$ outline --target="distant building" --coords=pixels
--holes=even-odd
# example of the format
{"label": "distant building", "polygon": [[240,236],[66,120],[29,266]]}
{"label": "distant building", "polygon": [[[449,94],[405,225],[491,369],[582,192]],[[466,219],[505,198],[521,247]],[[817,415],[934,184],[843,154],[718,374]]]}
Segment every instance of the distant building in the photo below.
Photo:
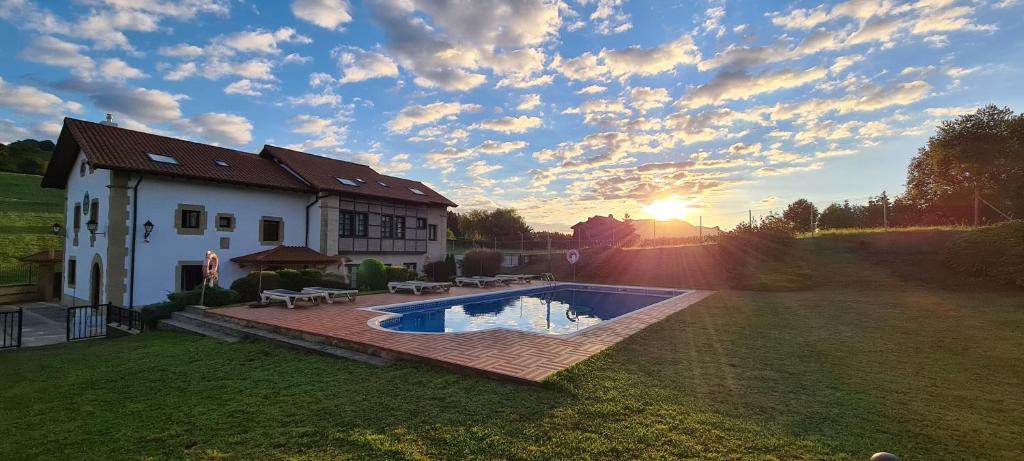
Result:
{"label": "distant building", "polygon": [[652,219],[646,219],[634,220],[630,219],[620,220],[609,214],[608,216],[594,216],[572,226],[574,241],[582,241],[589,245],[612,244],[622,244],[632,241],[638,243],[643,240],[660,239],[688,238],[701,236],[710,237],[717,236],[723,231],[718,227],[705,227],[701,228],[681,220],[656,221]]}

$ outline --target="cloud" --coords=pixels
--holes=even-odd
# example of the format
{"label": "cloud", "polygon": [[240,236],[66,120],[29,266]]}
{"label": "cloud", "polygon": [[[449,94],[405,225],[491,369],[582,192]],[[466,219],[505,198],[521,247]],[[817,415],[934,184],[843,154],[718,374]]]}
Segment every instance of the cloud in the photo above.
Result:
{"label": "cloud", "polygon": [[103,61],[99,67],[99,74],[105,79],[109,81],[124,81],[130,79],[146,78],[148,75],[138,69],[131,66],[121,59],[115,58],[110,58]]}
{"label": "cloud", "polygon": [[469,175],[474,176],[481,176],[485,174],[491,173],[501,169],[503,167],[500,165],[494,165],[488,164],[486,161],[480,160],[470,164],[465,170]]}
{"label": "cloud", "polygon": [[288,103],[294,106],[303,105],[316,107],[323,106],[328,106],[335,107],[341,104],[342,99],[341,96],[333,92],[329,87],[318,93],[307,93],[300,96],[287,98]]}
{"label": "cloud", "polygon": [[635,108],[643,112],[661,107],[671,100],[667,90],[663,88],[635,87],[629,91],[630,99],[630,104]]}
{"label": "cloud", "polygon": [[828,113],[835,112],[842,114],[857,112],[868,112],[896,105],[907,105],[921,100],[927,97],[931,87],[924,81],[915,81],[889,86],[879,86],[873,85],[860,89],[841,98],[831,99],[810,99],[798,102],[780,103],[770,110],[772,120],[783,120],[795,118],[810,119],[816,119]]}
{"label": "cloud", "polygon": [[334,48],[332,53],[338,60],[338,65],[342,73],[342,78],[338,81],[342,84],[357,82],[378,78],[389,77],[396,77],[400,74],[396,63],[389,57],[383,54],[351,46]]}
{"label": "cloud", "polygon": [[[313,41],[309,38],[297,33],[293,28],[285,27],[272,32],[262,29],[239,32],[214,38],[212,46],[205,51],[209,53],[225,54],[242,53],[277,54],[282,53],[279,44],[284,43],[294,43],[307,44]],[[221,47],[226,47],[226,50]]]}
{"label": "cloud", "polygon": [[99,92],[89,95],[93,102],[98,108],[139,121],[157,123],[177,120],[182,117],[179,101],[188,98],[184,95],[167,93],[161,90],[110,86],[102,88]]}
{"label": "cloud", "polygon": [[192,58],[196,58],[202,56],[204,52],[203,48],[194,45],[186,44],[179,44],[174,46],[164,47],[160,47],[158,50],[158,54],[169,57]]}
{"label": "cloud", "polygon": [[313,150],[321,150],[341,145],[346,141],[348,131],[344,118],[332,119],[323,118],[313,115],[301,114],[291,119],[292,133],[314,136],[300,144],[286,146],[300,151]]}
{"label": "cloud", "polygon": [[783,89],[798,87],[823,78],[827,75],[827,71],[822,68],[816,67],[804,70],[782,70],[775,72],[767,72],[757,75],[750,75],[742,71],[721,73],[717,75],[708,83],[690,90],[676,105],[682,108],[695,108],[707,105],[714,105],[733,100],[746,100],[760,94],[773,92]]}
{"label": "cloud", "polygon": [[90,74],[95,69],[95,61],[90,57],[83,54],[84,46],[61,40],[51,36],[35,37],[20,54],[23,59],[52,66],[69,68],[76,73],[83,76]]}
{"label": "cloud", "polygon": [[257,82],[247,79],[242,79],[227,85],[224,89],[225,94],[237,94],[251,96],[261,96],[264,91],[270,90],[276,88],[273,86],[275,85]]}
{"label": "cloud", "polygon": [[393,132],[402,133],[408,132],[412,128],[418,125],[432,123],[442,119],[453,117],[464,111],[469,112],[480,111],[483,107],[475,104],[463,104],[456,102],[436,102],[428,105],[413,105],[403,108],[387,125],[388,130]]}
{"label": "cloud", "polygon": [[522,96],[520,102],[517,107],[517,110],[524,111],[530,111],[540,106],[541,104],[541,99],[539,94],[528,94]]}
{"label": "cloud", "polygon": [[597,85],[590,85],[576,92],[577,94],[590,95],[602,93],[606,91],[608,87]]}
{"label": "cloud", "polygon": [[557,55],[550,66],[558,71],[569,80],[592,80],[627,79],[634,76],[650,76],[672,71],[678,66],[688,64],[697,64],[701,59],[700,51],[689,35],[684,35],[675,40],[652,48],[643,48],[636,46],[615,50],[603,49],[596,54],[588,52],[575,58],[565,59]]}
{"label": "cloud", "polygon": [[390,157],[389,161],[384,161],[382,154],[376,153],[359,153],[357,154],[342,155],[343,158],[347,158],[354,162],[368,165],[377,171],[386,174],[396,174],[412,170],[413,165],[409,160],[409,154],[398,154]]}
{"label": "cloud", "polygon": [[191,76],[195,75],[198,69],[196,64],[192,62],[188,62],[180,64],[164,75],[164,80],[175,81],[180,81]]}
{"label": "cloud", "polygon": [[300,19],[304,20],[320,27],[328,29],[337,30],[343,25],[351,21],[352,17],[350,12],[351,8],[347,0],[293,0],[291,7],[293,14]]}
{"label": "cloud", "polygon": [[754,171],[753,175],[757,177],[766,177],[787,175],[797,173],[819,170],[823,168],[824,165],[821,161],[807,165],[801,166],[775,167],[763,167]]}
{"label": "cloud", "polygon": [[62,115],[66,112],[80,113],[83,107],[77,102],[65,101],[55,95],[27,85],[11,85],[7,83],[0,76],[0,107],[5,107],[19,113],[26,114],[57,116]]}
{"label": "cloud", "polygon": [[[590,15],[590,20],[595,24],[595,29],[599,34],[606,35],[616,34],[624,32],[632,28],[631,16],[623,11],[622,6],[625,0],[595,0],[597,7],[594,12]],[[586,4],[589,0],[582,0],[580,4]]]}
{"label": "cloud", "polygon": [[505,154],[525,148],[528,144],[524,141],[501,142],[488,140],[475,147],[473,150],[480,153],[493,155],[500,154]]}
{"label": "cloud", "polygon": [[542,119],[537,117],[525,116],[507,117],[485,121],[470,126],[470,128],[494,131],[507,134],[514,133],[523,133],[539,126],[542,124]]}
{"label": "cloud", "polygon": [[192,117],[186,121],[182,120],[172,124],[175,128],[184,133],[195,135],[217,145],[240,145],[249,143],[252,138],[251,134],[253,126],[244,116],[220,113],[204,113]]}

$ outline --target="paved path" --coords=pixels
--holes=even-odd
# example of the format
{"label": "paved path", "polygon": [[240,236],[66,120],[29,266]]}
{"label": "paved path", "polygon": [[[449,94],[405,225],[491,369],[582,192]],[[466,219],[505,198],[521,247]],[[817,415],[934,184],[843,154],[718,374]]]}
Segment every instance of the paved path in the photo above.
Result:
{"label": "paved path", "polygon": [[0,306],[0,309],[12,309],[23,308],[22,331],[22,347],[33,347],[66,342],[66,308],[58,304],[38,302],[6,306]]}

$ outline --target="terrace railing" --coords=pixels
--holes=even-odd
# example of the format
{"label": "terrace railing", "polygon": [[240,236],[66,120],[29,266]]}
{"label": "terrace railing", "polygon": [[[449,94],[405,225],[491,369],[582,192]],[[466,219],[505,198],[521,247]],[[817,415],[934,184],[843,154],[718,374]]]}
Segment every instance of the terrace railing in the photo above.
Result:
{"label": "terrace railing", "polygon": [[119,327],[140,331],[143,330],[142,310],[126,308],[108,304],[107,307],[107,315],[106,319],[108,325],[115,325]]}
{"label": "terrace railing", "polygon": [[69,307],[67,310],[66,339],[69,341],[100,337],[105,337],[107,332],[107,315],[110,304]]}
{"label": "terrace railing", "polygon": [[0,311],[0,349],[13,348],[21,347],[22,337],[22,327],[23,309],[19,307],[17,310]]}
{"label": "terrace railing", "polygon": [[36,282],[37,275],[33,265],[20,263],[0,262],[0,286],[21,285],[30,285]]}

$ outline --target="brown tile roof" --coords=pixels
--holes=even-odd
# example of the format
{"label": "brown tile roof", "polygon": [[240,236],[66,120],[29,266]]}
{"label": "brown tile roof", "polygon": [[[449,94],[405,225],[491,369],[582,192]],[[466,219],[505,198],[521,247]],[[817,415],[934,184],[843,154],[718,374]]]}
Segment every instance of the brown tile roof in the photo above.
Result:
{"label": "brown tile roof", "polygon": [[[455,203],[420,182],[399,178],[378,173],[369,166],[310,154],[270,145],[265,145],[260,155],[277,160],[301,177],[315,189],[319,191],[326,191],[380,198],[396,199],[416,203],[438,204],[455,207]],[[342,178],[355,182],[356,186],[342,184],[337,178]],[[415,193],[411,189],[418,189],[423,195]]]}
{"label": "brown tile roof", "polygon": [[340,264],[344,258],[336,256],[328,256],[306,247],[294,246],[286,246],[282,245],[271,249],[232,258],[231,261],[239,264],[250,265],[282,265],[315,264]]}
{"label": "brown tile roof", "polygon": [[43,264],[62,263],[63,261],[63,250],[47,250],[19,258],[19,261],[27,263]]}
{"label": "brown tile roof", "polygon": [[[68,175],[73,169],[78,150],[82,150],[92,166],[107,169],[202,180],[231,184],[296,191],[309,191],[309,187],[300,180],[265,157],[230,149],[69,118],[64,118],[64,124],[51,163],[43,179],[43,187],[65,188]],[[148,157],[149,153],[174,157],[178,161],[177,165],[154,161]],[[218,160],[225,162],[228,166],[219,166],[214,163]]]}

